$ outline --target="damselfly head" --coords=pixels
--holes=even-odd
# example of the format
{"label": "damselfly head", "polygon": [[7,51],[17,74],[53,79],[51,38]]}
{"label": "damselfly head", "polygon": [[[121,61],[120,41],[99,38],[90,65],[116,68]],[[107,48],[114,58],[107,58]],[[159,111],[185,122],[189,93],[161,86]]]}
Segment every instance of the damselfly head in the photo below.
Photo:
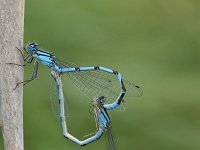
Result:
{"label": "damselfly head", "polygon": [[28,44],[26,45],[26,49],[29,53],[33,53],[33,52],[37,51],[38,44],[34,42],[30,44]]}
{"label": "damselfly head", "polygon": [[98,96],[100,97],[95,97],[93,100],[93,104],[95,105],[99,104],[103,104],[106,100],[106,97],[104,96]]}

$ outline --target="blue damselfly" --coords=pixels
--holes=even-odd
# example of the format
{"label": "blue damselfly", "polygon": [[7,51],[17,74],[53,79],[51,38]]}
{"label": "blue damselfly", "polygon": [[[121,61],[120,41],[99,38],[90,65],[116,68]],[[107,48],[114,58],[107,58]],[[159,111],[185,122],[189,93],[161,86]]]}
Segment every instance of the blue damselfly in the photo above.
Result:
{"label": "blue damselfly", "polygon": [[96,134],[92,136],[83,140],[80,140],[75,137],[71,134],[69,132],[67,127],[66,120],[64,104],[64,100],[62,84],[61,76],[57,72],[53,71],[51,73],[56,82],[58,94],[59,104],[59,116],[61,121],[63,134],[65,138],[66,138],[72,141],[81,146],[83,146],[93,142],[97,140],[101,137],[104,132],[106,132],[108,137],[109,145],[110,150],[114,150],[116,149],[116,145],[113,135],[112,137],[111,124],[111,120],[107,112],[107,110],[109,110],[116,109],[120,104],[125,94],[123,91],[119,96],[113,103],[109,104],[104,104],[106,100],[106,97],[102,96],[96,97],[93,99],[93,109],[92,114],[94,117],[96,125],[96,132],[93,134]]}

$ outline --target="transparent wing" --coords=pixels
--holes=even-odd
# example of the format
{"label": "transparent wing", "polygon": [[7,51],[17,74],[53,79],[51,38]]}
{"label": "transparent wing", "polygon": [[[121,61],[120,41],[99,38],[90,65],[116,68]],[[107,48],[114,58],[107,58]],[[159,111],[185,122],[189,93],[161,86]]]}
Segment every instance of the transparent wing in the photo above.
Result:
{"label": "transparent wing", "polygon": [[[96,97],[97,96],[103,96],[107,97],[107,99],[115,100],[119,95],[121,91],[121,88],[118,82],[117,76],[111,73],[99,70],[94,70],[90,71],[81,71],[71,72],[65,73],[71,80],[73,84],[74,85],[86,96],[92,98]],[[142,89],[138,86],[129,81],[123,80],[124,83],[127,90],[127,95],[130,96],[141,96],[142,94]],[[55,61],[58,66],[63,67],[71,68],[72,67],[78,67],[78,66],[72,63],[64,63],[57,59]]]}
{"label": "transparent wing", "polygon": [[96,127],[96,131],[83,136],[84,140],[83,138],[84,141],[86,137],[96,134],[97,130],[99,129],[98,122],[98,117],[96,116],[98,116],[96,112],[94,110],[93,106],[90,106],[90,111],[89,112],[94,118],[95,125]]}
{"label": "transparent wing", "polygon": [[108,144],[108,149],[111,150],[117,150],[117,146],[116,141],[113,135],[111,127],[111,125],[107,130],[106,132]]}
{"label": "transparent wing", "polygon": [[132,82],[125,80],[123,80],[125,87],[127,91],[126,92],[126,96],[131,97],[138,97],[142,96],[143,93],[142,88],[141,88],[137,85]]}

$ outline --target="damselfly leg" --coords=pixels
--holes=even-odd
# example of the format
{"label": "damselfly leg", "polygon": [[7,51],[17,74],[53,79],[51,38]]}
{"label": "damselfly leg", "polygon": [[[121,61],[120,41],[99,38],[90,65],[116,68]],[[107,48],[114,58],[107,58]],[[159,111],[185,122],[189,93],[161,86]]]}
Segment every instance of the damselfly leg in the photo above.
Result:
{"label": "damselfly leg", "polygon": [[22,66],[22,67],[26,66],[27,63],[32,63],[33,57],[29,54],[25,57],[22,52],[21,49],[20,50],[17,46],[16,48],[20,53],[23,59],[24,63],[23,65],[15,63],[7,63],[5,64],[13,65]]}
{"label": "damselfly leg", "polygon": [[38,66],[38,62],[36,61],[35,60],[34,65],[31,78],[27,80],[20,82],[19,81],[14,89],[16,89],[18,85],[22,84],[25,85],[36,78],[37,76]]}
{"label": "damselfly leg", "polygon": [[[21,49],[20,49],[16,47],[16,48],[20,53],[23,59],[24,63],[24,64],[11,63],[7,63],[5,64],[11,65],[15,65],[19,66],[24,67],[29,63],[32,63],[34,57],[30,54],[29,54],[25,57],[22,52]],[[31,78],[27,80],[20,82],[17,83],[14,89],[14,90],[21,84],[25,85],[29,82],[36,78],[37,77],[38,63],[36,60],[34,63],[34,66]]]}

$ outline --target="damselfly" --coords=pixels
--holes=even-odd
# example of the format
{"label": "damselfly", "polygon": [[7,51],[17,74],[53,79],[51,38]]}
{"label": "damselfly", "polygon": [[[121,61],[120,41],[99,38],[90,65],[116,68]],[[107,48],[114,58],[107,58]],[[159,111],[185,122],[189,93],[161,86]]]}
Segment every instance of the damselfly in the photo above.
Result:
{"label": "damselfly", "polygon": [[58,92],[59,106],[59,116],[61,121],[63,134],[65,138],[66,138],[72,141],[81,146],[83,146],[95,141],[99,139],[105,131],[107,134],[107,135],[109,143],[109,149],[112,150],[116,150],[116,143],[113,136],[112,137],[111,126],[111,120],[107,112],[107,110],[111,110],[117,108],[120,104],[125,94],[123,91],[119,96],[113,103],[109,104],[104,104],[106,100],[106,97],[103,96],[95,97],[93,101],[93,109],[92,113],[94,117],[96,125],[96,128],[97,130],[93,136],[83,140],[80,140],[75,137],[71,134],[68,131],[65,117],[64,98],[63,94],[62,83],[60,74],[54,71],[51,72],[51,73],[56,82]]}
{"label": "damselfly", "polygon": [[[30,44],[27,44],[25,50],[26,50],[28,54],[25,58],[20,49],[18,49],[22,56],[24,61],[24,65],[13,63],[6,63],[8,64],[12,64],[20,66],[25,66],[29,63],[32,63],[33,59],[35,58],[33,70],[31,78],[27,80],[17,83],[16,87],[21,84],[23,83],[24,85],[31,81],[37,77],[38,63],[39,62],[53,70],[61,74],[66,74],[71,79],[72,79],[74,85],[85,95],[93,98],[98,95],[103,95],[108,98],[109,98],[114,95],[116,96],[121,90],[126,91],[126,96],[141,96],[142,94],[142,89],[138,86],[131,82],[124,80],[122,80],[122,77],[120,73],[116,71],[109,69],[105,67],[97,66],[84,67],[80,67],[72,63],[67,62],[63,62],[58,59],[53,55],[50,53],[39,50],[38,45],[38,44],[34,42]],[[126,86],[126,90],[124,86],[124,84]]]}

